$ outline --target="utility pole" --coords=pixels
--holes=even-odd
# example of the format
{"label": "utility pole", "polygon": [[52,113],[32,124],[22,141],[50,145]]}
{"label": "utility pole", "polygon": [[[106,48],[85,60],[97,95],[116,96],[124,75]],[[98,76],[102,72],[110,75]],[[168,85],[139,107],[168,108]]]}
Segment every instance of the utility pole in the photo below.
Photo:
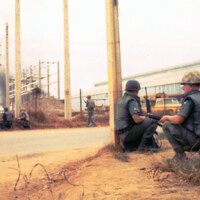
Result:
{"label": "utility pole", "polygon": [[21,102],[21,52],[20,45],[21,47],[20,40],[20,0],[15,0],[15,116],[18,116],[20,112]]}
{"label": "utility pole", "polygon": [[109,93],[110,115],[110,136],[111,140],[115,145],[115,146],[119,145],[119,138],[118,134],[114,131],[115,121],[116,105],[117,101],[122,95],[122,86],[121,69],[121,65],[120,44],[119,29],[118,8],[118,0],[106,0],[106,14],[107,36],[107,49],[108,79]]}
{"label": "utility pole", "polygon": [[[32,81],[33,83],[33,72],[32,65],[30,65],[30,87],[31,91],[33,87]],[[30,94],[30,100],[34,99],[33,98],[33,95],[35,94],[31,93]]]}
{"label": "utility pole", "polygon": [[82,113],[82,92],[80,88],[80,113]]}
{"label": "utility pole", "polygon": [[57,63],[57,74],[58,88],[58,98],[60,101],[60,73],[59,60]]}
{"label": "utility pole", "polygon": [[39,59],[39,87],[41,90],[41,61]]}
{"label": "utility pole", "polygon": [[68,21],[68,0],[63,0],[64,14],[64,85],[65,83],[64,88],[64,106],[65,118],[70,118],[72,114],[71,107],[71,92],[70,75],[70,69],[69,52],[69,38]]}
{"label": "utility pole", "polygon": [[49,74],[49,65],[47,65],[47,95],[48,99],[50,95],[49,88],[50,88],[49,79],[50,75]]}
{"label": "utility pole", "polygon": [[9,45],[8,34],[8,23],[6,23],[6,107],[10,108],[8,107],[10,106],[9,102],[9,47],[8,43]]}

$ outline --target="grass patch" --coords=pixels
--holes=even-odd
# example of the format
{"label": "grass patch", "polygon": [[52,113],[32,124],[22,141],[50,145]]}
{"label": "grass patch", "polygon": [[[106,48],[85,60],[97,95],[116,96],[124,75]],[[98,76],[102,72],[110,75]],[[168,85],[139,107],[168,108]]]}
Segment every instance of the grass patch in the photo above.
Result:
{"label": "grass patch", "polygon": [[154,175],[154,176],[158,176],[160,174],[158,173],[167,172],[173,172],[177,178],[193,185],[200,185],[200,159],[199,155],[193,155],[193,156],[188,158],[188,160],[182,161],[176,161],[170,162],[164,161],[157,163],[155,163],[153,167]]}
{"label": "grass patch", "polygon": [[107,147],[108,149],[112,154],[114,158],[122,162],[129,162],[129,158],[127,154],[126,153],[122,153],[121,151],[122,150],[118,148],[113,145],[108,145]]}

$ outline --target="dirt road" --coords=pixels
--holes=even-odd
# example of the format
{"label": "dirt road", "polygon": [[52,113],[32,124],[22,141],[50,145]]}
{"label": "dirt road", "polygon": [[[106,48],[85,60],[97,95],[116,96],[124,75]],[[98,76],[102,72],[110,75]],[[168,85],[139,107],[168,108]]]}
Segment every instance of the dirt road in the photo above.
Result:
{"label": "dirt road", "polygon": [[[173,152],[169,143],[165,140],[159,153],[147,153],[133,152],[129,154],[114,154],[106,148],[98,152],[102,145],[91,146],[82,148],[69,148],[62,150],[58,150],[47,152],[24,155],[20,155],[17,160],[14,154],[8,156],[0,155],[0,200],[12,200],[16,199],[25,200],[114,200],[156,200],[160,199],[169,200],[188,200],[199,199],[200,193],[200,186],[193,186],[180,180],[177,180],[173,173],[166,172],[155,176],[152,170],[153,164],[169,157],[173,156]],[[91,131],[95,132],[98,128]]]}

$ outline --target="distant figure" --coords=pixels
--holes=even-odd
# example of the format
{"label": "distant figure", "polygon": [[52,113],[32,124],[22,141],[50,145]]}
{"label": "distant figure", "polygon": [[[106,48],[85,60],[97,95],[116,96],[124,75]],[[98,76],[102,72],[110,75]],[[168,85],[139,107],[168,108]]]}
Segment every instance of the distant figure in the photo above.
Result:
{"label": "distant figure", "polygon": [[23,107],[20,111],[20,115],[17,119],[17,123],[20,128],[23,129],[27,128],[31,128],[30,125],[29,116],[27,112],[26,112],[24,108]]}
{"label": "distant figure", "polygon": [[88,122],[87,127],[91,126],[90,125],[91,122],[93,126],[96,127],[96,123],[94,122],[92,118],[94,110],[95,104],[93,100],[92,101],[91,96],[87,96],[86,107],[87,107],[88,115]]}
{"label": "distant figure", "polygon": [[182,88],[184,92],[184,96],[181,109],[175,116],[165,115],[159,120],[164,123],[162,127],[165,134],[169,142],[172,146],[175,152],[175,156],[171,159],[168,159],[168,161],[178,160],[182,161],[188,158],[187,157],[184,151],[198,151],[200,148],[200,90],[200,75],[199,71],[194,71],[190,72],[186,72],[183,77],[181,82]]}
{"label": "distant figure", "polygon": [[2,116],[2,121],[0,123],[0,127],[3,129],[10,129],[12,126],[13,119],[13,115],[12,112],[9,111],[7,107],[5,107],[4,110],[4,112]]}

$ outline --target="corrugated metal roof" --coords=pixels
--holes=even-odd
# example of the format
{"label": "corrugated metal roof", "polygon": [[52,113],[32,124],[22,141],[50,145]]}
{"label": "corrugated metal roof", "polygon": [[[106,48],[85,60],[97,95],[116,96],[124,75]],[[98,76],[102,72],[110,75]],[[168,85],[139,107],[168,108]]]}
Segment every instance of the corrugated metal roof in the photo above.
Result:
{"label": "corrugated metal roof", "polygon": [[[139,74],[135,75],[133,75],[122,78],[123,84],[127,81],[132,79],[136,79],[140,82],[142,86],[147,87],[158,85],[160,85],[160,83],[162,83],[161,85],[166,84],[177,83],[181,81],[183,75],[186,71],[196,69],[200,70],[200,61],[196,61],[196,62],[184,64],[180,65],[172,66],[158,70],[156,70]],[[102,86],[108,84],[107,80],[106,82],[104,82],[96,83],[95,86],[96,87]]]}

